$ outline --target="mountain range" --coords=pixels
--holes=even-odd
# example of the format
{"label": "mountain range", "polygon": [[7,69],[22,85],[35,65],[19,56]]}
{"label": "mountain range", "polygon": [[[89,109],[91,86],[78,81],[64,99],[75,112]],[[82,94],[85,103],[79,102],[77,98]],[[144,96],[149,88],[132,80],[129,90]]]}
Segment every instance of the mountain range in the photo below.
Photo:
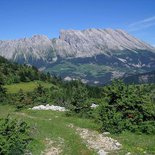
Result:
{"label": "mountain range", "polygon": [[106,29],[88,29],[86,30],[61,30],[59,38],[55,38],[51,39],[44,35],[35,35],[30,38],[25,38],[16,40],[0,41],[0,55],[10,60],[20,63],[24,63],[38,67],[39,69],[61,77],[68,81],[74,79],[81,79],[84,83],[99,84],[105,84],[110,80],[114,78],[119,78],[126,77],[131,74],[142,74],[146,72],[150,72],[155,70],[155,48],[152,46],[132,36],[126,32],[122,30]]}

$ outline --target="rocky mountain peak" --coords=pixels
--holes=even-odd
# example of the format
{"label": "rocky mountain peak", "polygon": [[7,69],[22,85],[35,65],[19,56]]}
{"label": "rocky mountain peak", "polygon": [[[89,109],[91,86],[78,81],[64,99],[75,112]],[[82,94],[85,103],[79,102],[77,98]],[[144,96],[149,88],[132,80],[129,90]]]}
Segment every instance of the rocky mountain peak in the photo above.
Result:
{"label": "rocky mountain peak", "polygon": [[29,57],[33,57],[40,58],[46,53],[46,51],[50,50],[52,47],[51,41],[47,36],[43,35],[35,35],[30,38],[26,38],[15,40],[1,41],[0,44],[0,55],[6,57],[7,59],[11,59],[15,60],[19,57],[21,57],[23,56],[25,60]]}
{"label": "rocky mountain peak", "polygon": [[83,57],[89,57],[93,55],[104,54],[109,53],[113,54],[113,52],[118,51],[123,51],[128,50],[136,52],[136,51],[141,50],[148,50],[153,52],[155,51],[154,47],[153,47],[148,44],[141,41],[130,35],[126,32],[122,30],[118,29],[114,30],[115,29],[96,29],[92,28],[94,29],[78,30],[61,30],[59,39],[56,41],[55,45],[54,45],[58,52],[58,56],[59,55],[63,57],[66,56]]}
{"label": "rocky mountain peak", "polygon": [[90,57],[102,54],[106,55],[108,54],[112,55],[118,52],[122,51],[122,52],[127,50],[132,52],[136,52],[140,50],[145,50],[153,52],[155,51],[155,48],[146,43],[143,42],[130,35],[126,32],[122,30],[118,29],[100,29],[90,28],[92,29],[80,30],[60,30],[60,34],[59,38],[50,40],[47,36],[43,35],[35,35],[30,38],[26,38],[17,40],[7,41],[0,41],[0,55],[1,55],[9,59],[13,59],[17,57],[19,55],[24,55],[25,58],[33,56],[33,57],[38,59],[38,58],[51,56],[51,51],[53,55],[58,56],[63,58],[65,57],[66,58],[70,57],[71,58],[75,58]]}

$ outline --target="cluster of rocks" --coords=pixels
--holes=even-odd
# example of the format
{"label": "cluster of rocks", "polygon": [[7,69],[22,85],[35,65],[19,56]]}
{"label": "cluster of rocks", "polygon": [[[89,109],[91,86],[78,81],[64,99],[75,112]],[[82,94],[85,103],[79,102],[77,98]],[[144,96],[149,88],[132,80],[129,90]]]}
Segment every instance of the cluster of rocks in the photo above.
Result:
{"label": "cluster of rocks", "polygon": [[66,111],[68,110],[64,107],[51,105],[47,104],[48,105],[41,105],[33,107],[32,110],[47,110],[60,111]]}
{"label": "cluster of rocks", "polygon": [[96,107],[100,106],[94,103],[91,104],[93,105],[89,106],[93,109],[94,108],[98,108]]}
{"label": "cluster of rocks", "polygon": [[[46,104],[48,105],[41,105],[35,106],[32,108],[30,109],[35,110],[47,110],[60,111],[69,111],[64,107],[52,105]],[[91,108],[94,109],[92,108],[97,108],[99,105],[92,103]]]}

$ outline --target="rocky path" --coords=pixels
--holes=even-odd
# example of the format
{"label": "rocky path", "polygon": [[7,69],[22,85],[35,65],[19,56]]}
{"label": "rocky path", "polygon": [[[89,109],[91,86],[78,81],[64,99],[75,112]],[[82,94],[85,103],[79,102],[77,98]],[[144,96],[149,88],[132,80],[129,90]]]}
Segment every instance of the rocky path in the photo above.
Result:
{"label": "rocky path", "polygon": [[110,152],[118,150],[121,148],[121,144],[116,140],[115,140],[110,137],[109,137],[105,134],[99,134],[98,132],[89,130],[84,128],[75,127],[74,125],[70,124],[69,127],[74,128],[76,130],[77,134],[81,135],[80,136],[83,140],[89,149],[92,149],[96,151],[98,155],[105,155],[109,153],[107,152]]}
{"label": "rocky path", "polygon": [[[118,150],[121,148],[121,144],[116,140],[113,139],[107,135],[109,133],[101,133],[103,134],[96,132],[98,131],[89,130],[91,129],[81,128],[73,125],[73,124],[69,124],[65,126],[68,128],[72,128],[76,133],[76,134],[80,136],[83,143],[85,143],[88,149],[93,150],[99,155],[107,155],[107,154]],[[57,141],[53,141],[52,139],[46,138],[45,141],[46,148],[42,153],[41,155],[57,155],[62,154],[64,146],[65,146],[65,140],[59,137]],[[36,119],[48,121],[51,121],[51,119],[46,119],[44,118],[31,116],[27,114],[23,113],[19,113],[17,114],[31,119]],[[55,116],[54,118],[57,118],[58,116],[57,117]]]}

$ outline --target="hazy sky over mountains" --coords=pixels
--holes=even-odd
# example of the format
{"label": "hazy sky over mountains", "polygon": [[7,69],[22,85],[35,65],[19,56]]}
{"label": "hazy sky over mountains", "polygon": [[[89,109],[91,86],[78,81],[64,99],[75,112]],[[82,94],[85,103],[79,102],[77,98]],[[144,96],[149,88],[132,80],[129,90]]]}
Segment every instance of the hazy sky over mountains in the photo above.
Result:
{"label": "hazy sky over mountains", "polygon": [[114,28],[123,29],[127,31],[131,34],[155,46],[155,0],[80,0],[76,1],[70,0],[56,0],[58,1],[50,0],[0,0],[0,40],[15,39],[26,37],[29,37],[35,34],[45,34],[51,38],[58,37],[60,29],[76,29],[99,28]]}

